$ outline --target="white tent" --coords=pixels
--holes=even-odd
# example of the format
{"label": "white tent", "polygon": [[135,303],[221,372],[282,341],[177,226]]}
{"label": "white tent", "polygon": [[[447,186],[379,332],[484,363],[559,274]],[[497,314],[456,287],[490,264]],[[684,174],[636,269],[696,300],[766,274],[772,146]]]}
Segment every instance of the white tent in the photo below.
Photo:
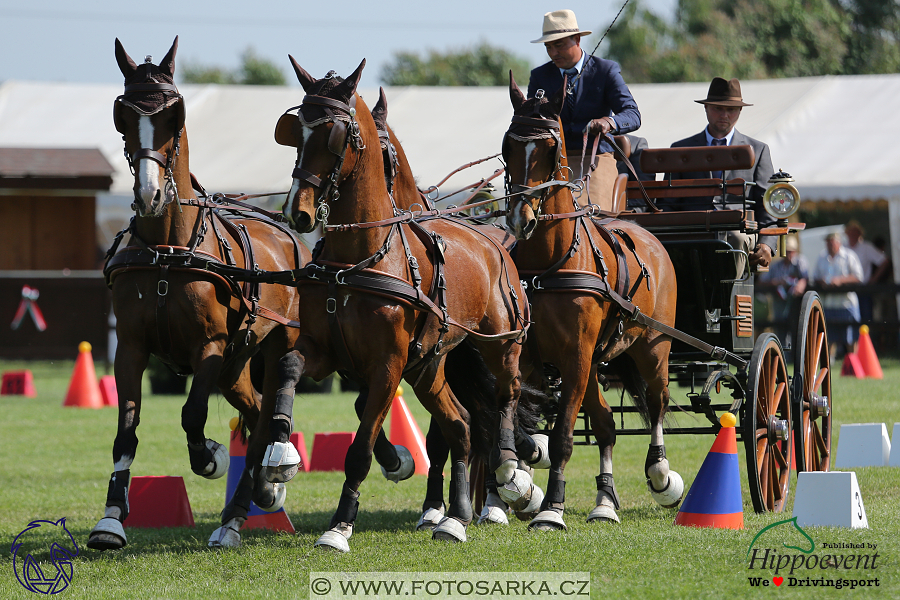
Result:
{"label": "white tent", "polygon": [[[889,200],[894,268],[900,270],[900,169],[900,148],[895,139],[900,130],[900,114],[895,108],[900,97],[900,75],[816,77],[742,82],[744,100],[754,105],[743,110],[737,129],[770,144],[774,166],[792,173],[805,199],[828,200],[884,199]],[[277,145],[272,137],[275,123],[284,110],[301,102],[304,92],[298,87],[182,85],[186,103],[191,169],[209,191],[258,193],[288,190],[296,151]],[[403,145],[421,187],[430,186],[461,165],[497,153],[512,112],[507,88],[449,87],[386,88],[389,107],[388,120]],[[122,142],[112,123],[112,105],[122,86],[110,85],[9,81],[0,85],[0,147],[97,147],[117,170],[110,194],[100,199],[99,215],[129,215],[132,179],[122,152]],[[706,96],[707,83],[630,85],[642,114],[642,126],[636,134],[648,139],[650,147],[667,147],[674,141],[700,131],[705,124],[702,106],[693,102]],[[456,189],[490,175],[502,165],[497,158],[457,175],[443,186],[442,192]],[[376,88],[359,90],[370,107],[379,96]]]}

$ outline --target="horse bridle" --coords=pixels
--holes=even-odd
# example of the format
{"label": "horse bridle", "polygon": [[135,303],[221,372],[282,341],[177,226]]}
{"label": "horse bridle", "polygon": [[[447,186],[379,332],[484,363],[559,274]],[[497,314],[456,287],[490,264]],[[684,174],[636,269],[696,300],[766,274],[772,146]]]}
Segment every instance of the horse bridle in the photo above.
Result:
{"label": "horse bridle", "polygon": [[[289,109],[279,118],[275,133],[276,143],[299,148],[299,141],[294,133],[294,115],[292,111],[297,110],[296,117],[304,127],[313,127],[326,123],[331,123],[332,127],[327,144],[328,150],[336,156],[335,165],[324,180],[300,167],[300,153],[292,173],[292,178],[303,181],[320,190],[316,203],[316,220],[326,225],[329,212],[328,200],[335,201],[339,199],[338,181],[346,158],[347,149],[352,145],[356,151],[366,149],[355,114],[356,95],[352,96],[348,103],[323,96],[307,94],[300,105]],[[324,109],[325,117],[306,122],[302,110],[304,106],[318,106]],[[332,71],[326,77],[334,75]]]}
{"label": "horse bridle", "polygon": [[[123,94],[116,98],[113,116],[116,129],[121,135],[125,143],[125,125],[120,114],[123,106],[127,106],[142,116],[150,116],[176,105],[180,111],[175,128],[172,151],[166,156],[151,148],[141,148],[132,154],[125,147],[124,152],[131,174],[135,175],[135,165],[139,160],[146,159],[156,161],[164,170],[165,188],[167,199],[171,190],[173,199],[163,201],[166,203],[179,200],[178,192],[173,173],[174,162],[180,151],[180,139],[184,129],[185,113],[183,97],[174,84],[152,82],[127,85]],[[125,99],[129,94],[142,93],[162,93],[166,99],[157,109],[147,112]],[[137,210],[136,203],[132,203],[132,209]],[[153,80],[148,71],[148,79]]]}

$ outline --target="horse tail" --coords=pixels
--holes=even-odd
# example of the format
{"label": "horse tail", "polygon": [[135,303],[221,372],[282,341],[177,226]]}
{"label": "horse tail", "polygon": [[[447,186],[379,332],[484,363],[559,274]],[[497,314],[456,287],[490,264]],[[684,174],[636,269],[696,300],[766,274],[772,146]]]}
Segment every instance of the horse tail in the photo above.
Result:
{"label": "horse tail", "polygon": [[625,352],[609,361],[609,371],[618,377],[626,391],[631,396],[641,418],[645,425],[649,426],[651,421],[647,397],[648,384],[640,375],[636,363],[632,357]]}
{"label": "horse tail", "polygon": [[[488,461],[495,433],[499,428],[499,412],[496,406],[496,377],[490,371],[477,347],[469,340],[465,340],[448,353],[445,362],[445,376],[454,395],[470,414],[470,434],[473,453],[482,460]],[[517,411],[518,426],[527,433],[532,434],[538,431],[540,422],[544,419],[544,412],[551,399],[548,395],[526,384],[522,384]]]}

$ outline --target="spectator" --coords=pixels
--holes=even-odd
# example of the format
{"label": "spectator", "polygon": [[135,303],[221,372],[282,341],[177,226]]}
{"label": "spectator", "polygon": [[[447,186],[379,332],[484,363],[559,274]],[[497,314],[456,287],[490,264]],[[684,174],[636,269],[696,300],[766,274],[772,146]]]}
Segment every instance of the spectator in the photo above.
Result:
{"label": "spectator", "polygon": [[860,320],[858,296],[855,292],[840,292],[839,287],[861,282],[863,275],[862,267],[856,254],[842,246],[840,233],[831,233],[826,238],[826,248],[818,258],[814,274],[817,285],[822,286],[827,290],[822,297],[829,341],[837,346],[841,351],[840,355],[833,353],[833,359],[841,358],[845,353],[852,352],[856,337],[856,325]]}
{"label": "spectator", "polygon": [[859,259],[862,267],[863,272],[862,283],[871,283],[873,279],[873,275],[886,259],[884,252],[880,250],[873,244],[863,239],[864,234],[864,230],[860,224],[855,220],[851,220],[846,225],[844,230],[848,240],[847,247],[855,253]]}
{"label": "spectator", "polygon": [[760,282],[768,284],[775,288],[772,319],[775,324],[776,335],[786,342],[791,340],[793,332],[793,324],[797,323],[801,296],[806,292],[809,276],[809,269],[807,259],[799,253],[799,244],[796,236],[788,236],[785,243],[786,247],[786,257],[773,262],[768,272],[763,273],[760,277]]}

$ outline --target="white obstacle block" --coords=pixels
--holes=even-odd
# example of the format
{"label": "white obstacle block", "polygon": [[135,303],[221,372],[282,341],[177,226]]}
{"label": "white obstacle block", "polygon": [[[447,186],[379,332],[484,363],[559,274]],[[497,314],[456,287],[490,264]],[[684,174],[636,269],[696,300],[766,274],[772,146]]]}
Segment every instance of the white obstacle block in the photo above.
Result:
{"label": "white obstacle block", "polygon": [[855,472],[814,472],[799,472],[793,512],[793,517],[797,517],[797,524],[801,526],[827,526],[851,528],[868,528],[867,519]]}
{"label": "white obstacle block", "polygon": [[893,429],[891,440],[892,443],[890,452],[890,456],[888,464],[893,467],[900,467],[900,423],[895,423]]}
{"label": "white obstacle block", "polygon": [[891,444],[888,437],[886,425],[882,423],[868,423],[864,424],[841,424],[835,468],[849,468],[875,466],[884,466],[888,464],[891,448]]}

